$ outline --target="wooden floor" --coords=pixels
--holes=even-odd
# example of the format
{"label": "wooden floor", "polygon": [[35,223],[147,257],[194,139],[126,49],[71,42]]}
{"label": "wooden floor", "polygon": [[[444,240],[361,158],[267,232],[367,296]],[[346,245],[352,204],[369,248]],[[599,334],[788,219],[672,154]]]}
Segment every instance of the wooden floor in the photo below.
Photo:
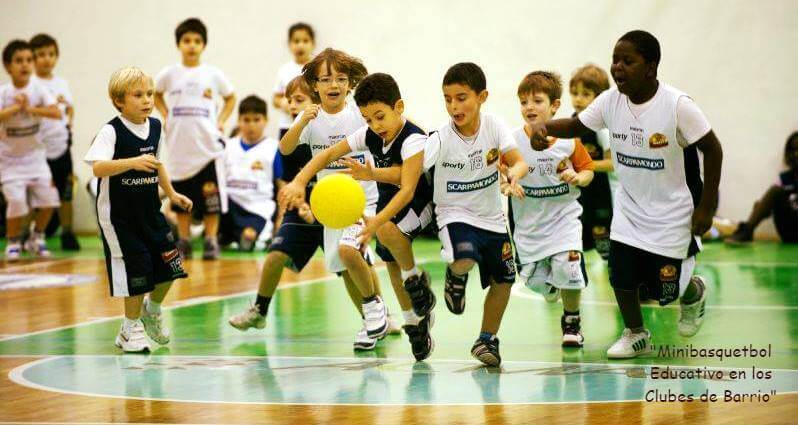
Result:
{"label": "wooden floor", "polygon": [[[12,369],[51,355],[47,350],[59,351],[55,345],[38,353],[17,353],[7,350],[0,355],[0,423],[223,423],[250,424],[259,423],[432,424],[443,423],[476,424],[532,423],[565,424],[710,423],[714,424],[765,423],[798,423],[798,394],[777,395],[767,403],[681,403],[613,402],[524,404],[367,406],[361,405],[285,405],[160,401],[75,395],[20,386],[8,377]],[[103,260],[83,255],[78,258],[62,258],[42,262],[0,263],[0,274],[50,273],[95,275],[99,278],[95,283],[66,287],[0,291],[0,333],[6,339],[92,321],[104,320],[121,314],[121,300],[109,299]],[[174,288],[165,306],[176,306],[182,303],[213,299],[253,290],[259,275],[260,261],[255,256],[213,262],[191,261],[186,265],[192,278]],[[281,288],[327,276],[317,258],[301,275],[285,272]],[[403,347],[398,339],[393,344]],[[391,290],[385,281],[382,287]],[[439,314],[448,314],[443,308]]]}

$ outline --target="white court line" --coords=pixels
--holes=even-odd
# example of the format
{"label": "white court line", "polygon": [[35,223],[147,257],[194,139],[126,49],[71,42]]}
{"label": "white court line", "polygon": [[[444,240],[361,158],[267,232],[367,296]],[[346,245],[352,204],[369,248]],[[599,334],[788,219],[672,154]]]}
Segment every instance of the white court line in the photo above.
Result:
{"label": "white court line", "polygon": [[[5,267],[0,270],[0,274],[5,273],[9,273],[27,270],[32,269],[45,268],[54,265],[75,260],[75,258],[63,258],[57,259],[44,261],[40,261],[32,263],[14,266]],[[7,261],[6,264],[10,264]]]}

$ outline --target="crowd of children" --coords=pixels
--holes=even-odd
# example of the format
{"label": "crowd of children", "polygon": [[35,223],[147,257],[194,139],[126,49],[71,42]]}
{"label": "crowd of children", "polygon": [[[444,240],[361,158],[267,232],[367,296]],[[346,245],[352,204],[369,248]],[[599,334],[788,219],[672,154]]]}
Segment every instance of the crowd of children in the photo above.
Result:
{"label": "crowd of children", "polygon": [[[563,85],[558,73],[534,70],[521,79],[517,92],[523,124],[513,131],[502,118],[482,110],[488,97],[487,78],[477,63],[463,62],[451,66],[442,78],[442,94],[449,121],[429,133],[403,116],[405,105],[396,79],[385,73],[369,74],[362,60],[330,47],[315,55],[314,28],[301,22],[288,28],[288,45],[294,59],[280,68],[270,101],[279,116],[278,140],[265,134],[269,104],[261,97],[249,95],[239,103],[236,136],[225,139],[223,129],[237,102],[234,87],[222,71],[200,60],[209,38],[203,22],[192,18],[178,24],[174,34],[181,61],[165,68],[153,79],[137,68],[123,68],[112,75],[107,93],[120,114],[102,127],[84,158],[96,178],[96,205],[112,296],[125,297],[125,318],[115,343],[125,351],[149,350],[146,335],[161,345],[171,338],[161,319],[160,306],[174,279],[186,277],[181,260],[192,258],[191,220],[201,220],[204,227],[203,259],[217,259],[222,245],[235,244],[242,250],[252,250],[260,239],[270,241],[253,305],[228,320],[238,330],[262,329],[284,267],[300,271],[321,247],[327,269],[341,276],[362,323],[353,341],[355,350],[372,350],[386,334],[400,331],[384,302],[369,241],[376,237],[376,254],[385,262],[414,356],[419,362],[432,355],[435,296],[428,273],[418,267],[411,248],[414,238],[428,226],[436,224],[446,268],[443,296],[448,311],[462,315],[470,272],[476,265],[485,295],[482,323],[470,353],[486,365],[500,365],[498,332],[516,278],[551,303],[562,299],[562,346],[582,347],[580,297],[588,282],[583,253],[594,248],[609,264],[610,279],[626,329],[606,355],[626,359],[651,352],[651,341],[640,312],[640,299],[657,299],[662,306],[680,299],[679,333],[694,336],[703,320],[707,286],[693,271],[702,233],[709,227],[716,208],[722,150],[708,122],[691,97],[656,78],[661,56],[658,40],[645,31],[630,31],[615,44],[610,73],[617,87],[610,88],[608,73],[591,63],[575,71],[568,85],[575,113],[571,118],[553,119],[561,105]],[[52,72],[60,53],[55,39],[40,33],[29,42],[14,40],[3,50],[3,63],[12,81],[0,87],[0,181],[7,204],[7,260],[19,258],[23,247],[35,255],[49,256],[43,233],[58,206],[63,248],[78,249],[71,227],[71,193],[74,180],[70,150],[74,107],[67,83]],[[307,203],[317,177],[345,171],[360,182],[368,200],[363,220],[343,230],[325,228],[316,222]],[[771,213],[795,223],[795,177],[798,137],[789,137],[784,158],[791,168],[757,205],[751,217],[731,239],[744,243],[758,222]],[[176,236],[161,210],[163,196],[176,216]],[[33,231],[22,241],[30,210],[35,211]],[[795,240],[795,228],[778,226],[784,240]],[[699,170],[698,150],[703,154],[703,182]],[[149,117],[156,108],[163,120]]]}

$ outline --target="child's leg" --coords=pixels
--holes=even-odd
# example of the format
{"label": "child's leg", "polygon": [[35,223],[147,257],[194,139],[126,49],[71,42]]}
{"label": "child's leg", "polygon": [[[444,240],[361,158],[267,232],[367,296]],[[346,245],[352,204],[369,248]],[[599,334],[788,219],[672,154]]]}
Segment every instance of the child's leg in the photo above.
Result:
{"label": "child's leg", "polygon": [[371,267],[366,261],[361,252],[353,247],[346,245],[340,245],[338,251],[341,262],[346,269],[353,283],[357,288],[364,300],[371,298],[377,295],[371,273]]}
{"label": "child's leg", "polygon": [[451,273],[457,277],[461,277],[465,275],[473,268],[476,263],[473,259],[467,258],[459,259],[448,265],[448,269],[452,272]]}
{"label": "child's leg", "polygon": [[413,308],[409,297],[404,287],[400,267],[397,260],[393,262],[387,262],[386,265],[393,289],[403,313],[409,311]]}
{"label": "child's leg", "polygon": [[563,309],[566,314],[571,313],[578,313],[580,306],[581,295],[582,289],[562,289],[561,294],[563,305]]}
{"label": "child's leg", "polygon": [[21,234],[23,219],[24,221],[24,216],[20,216],[18,217],[7,217],[6,230],[6,235],[8,240],[11,241],[20,238]]}
{"label": "child's leg", "polygon": [[219,223],[219,214],[207,214],[203,216],[204,232],[206,238],[216,238],[218,233]]}
{"label": "child's leg", "polygon": [[355,308],[359,316],[363,317],[362,306],[363,301],[361,293],[358,288],[354,283],[351,277],[347,271],[342,272],[342,277],[344,281],[347,293]]}
{"label": "child's leg", "polygon": [[775,185],[770,187],[760,199],[755,202],[751,212],[746,222],[749,228],[753,231],[761,222],[772,214],[775,202],[782,190],[780,187]]}
{"label": "child's leg", "polygon": [[154,303],[157,305],[154,307],[160,307],[160,305],[163,301],[168,293],[172,285],[173,281],[167,281],[155,285],[155,289],[150,293],[148,298],[150,303]]}
{"label": "child's leg", "polygon": [[43,234],[54,212],[54,208],[40,208],[35,212],[34,223],[34,230],[38,233]]}
{"label": "child's leg", "polygon": [[388,222],[379,228],[377,232],[377,237],[381,243],[388,249],[395,260],[395,262],[401,271],[412,271],[416,266],[412,248],[411,241],[399,228],[394,222]]}
{"label": "child's leg", "polygon": [[492,280],[484,304],[481,332],[496,335],[499,329],[503,315],[505,311],[510,297],[512,285],[507,283],[497,283]]}
{"label": "child's leg", "polygon": [[144,298],[144,294],[140,295],[132,296],[125,297],[124,304],[125,316],[128,320],[135,321],[139,319],[141,314],[141,310]]}
{"label": "child's leg", "polygon": [[179,239],[184,240],[190,240],[191,236],[190,230],[191,220],[191,213],[182,212],[175,212],[177,220],[177,226]]}

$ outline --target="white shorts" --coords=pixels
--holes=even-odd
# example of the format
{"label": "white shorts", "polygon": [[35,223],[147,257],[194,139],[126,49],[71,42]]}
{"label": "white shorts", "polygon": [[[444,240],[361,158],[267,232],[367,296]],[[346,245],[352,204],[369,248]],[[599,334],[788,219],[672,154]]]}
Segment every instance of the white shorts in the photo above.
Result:
{"label": "white shorts", "polygon": [[553,255],[549,257],[530,264],[522,265],[520,275],[526,286],[532,290],[542,294],[547,292],[546,284],[562,289],[578,290],[586,287],[588,281],[583,264],[583,254],[578,251],[565,251]]}
{"label": "white shorts", "polygon": [[[338,246],[350,246],[360,251],[368,263],[372,264],[374,255],[369,245],[363,246],[357,242],[358,235],[363,228],[362,220],[348,227],[341,229],[333,229],[325,227],[323,232],[325,263],[327,270],[332,273],[339,273],[346,270],[340,258],[338,251]],[[376,205],[370,205],[365,208],[364,214],[367,216],[373,216],[376,212]]]}
{"label": "white shorts", "polygon": [[2,184],[2,191],[7,203],[6,217],[10,219],[27,215],[31,208],[57,208],[60,204],[58,190],[54,185],[51,177],[38,177],[40,178],[20,179],[9,181]]}

